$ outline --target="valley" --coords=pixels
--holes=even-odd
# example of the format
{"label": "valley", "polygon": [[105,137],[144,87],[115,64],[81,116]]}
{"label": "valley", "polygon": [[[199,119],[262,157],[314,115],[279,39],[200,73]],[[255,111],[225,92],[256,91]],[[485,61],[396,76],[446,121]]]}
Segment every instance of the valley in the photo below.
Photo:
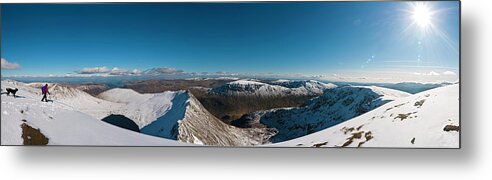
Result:
{"label": "valley", "polygon": [[[132,89],[140,93],[157,93],[167,91],[187,90],[196,97],[205,108],[216,117],[228,124],[235,120],[240,118],[244,115],[252,112],[277,108],[294,107],[303,106],[310,99],[322,93],[323,88],[314,89],[310,92],[302,93],[300,87],[303,84],[297,85],[299,93],[295,94],[287,94],[283,95],[277,94],[270,94],[275,92],[274,90],[269,93],[265,92],[254,94],[236,94],[232,91],[229,91],[233,94],[223,94],[218,91],[228,89],[231,87],[228,83],[235,82],[238,78],[198,78],[196,79],[157,80],[138,81],[126,82],[122,85],[122,88]],[[274,86],[273,88],[285,90],[290,88],[280,86]],[[289,86],[288,82],[284,81],[284,86]],[[262,86],[266,86],[266,83],[261,83]],[[237,93],[242,89],[236,89]],[[256,82],[254,81],[246,81],[249,82]]]}

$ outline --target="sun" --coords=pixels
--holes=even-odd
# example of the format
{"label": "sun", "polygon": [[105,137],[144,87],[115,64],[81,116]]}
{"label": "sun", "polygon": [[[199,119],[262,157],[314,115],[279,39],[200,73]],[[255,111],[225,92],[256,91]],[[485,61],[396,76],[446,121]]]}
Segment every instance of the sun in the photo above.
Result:
{"label": "sun", "polygon": [[432,22],[431,23],[433,13],[432,12],[430,8],[426,4],[422,3],[417,3],[413,5],[413,10],[412,8],[411,16],[415,24],[417,24],[419,27],[424,28],[428,27]]}

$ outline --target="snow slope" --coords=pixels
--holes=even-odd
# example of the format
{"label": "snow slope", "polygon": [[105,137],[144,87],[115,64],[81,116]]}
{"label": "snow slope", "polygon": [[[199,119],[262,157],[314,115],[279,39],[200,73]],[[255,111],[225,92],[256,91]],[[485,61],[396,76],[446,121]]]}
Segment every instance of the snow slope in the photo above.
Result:
{"label": "snow slope", "polygon": [[216,88],[210,90],[209,93],[215,94],[239,96],[243,95],[256,96],[275,96],[298,95],[317,95],[321,94],[324,90],[336,87],[336,85],[332,84],[325,84],[320,82],[309,80],[311,81],[275,81],[270,84],[255,81],[251,80],[237,80]]}
{"label": "snow slope", "polygon": [[[186,91],[167,92],[152,94],[142,94],[126,89],[114,89],[102,93],[100,97],[109,101],[121,103],[125,103],[126,107],[119,112],[131,119],[135,119],[136,123],[141,127],[141,132],[147,134],[170,139],[175,139],[184,142],[207,145],[224,146],[248,146],[268,143],[270,137],[274,135],[276,131],[265,128],[248,128],[244,129],[231,126],[224,123],[208,112],[193,95]],[[142,115],[148,115],[143,117],[134,116],[138,112]]]}
{"label": "snow slope", "polygon": [[21,125],[24,123],[36,129],[39,129],[41,133],[49,139],[48,145],[80,145],[123,146],[185,146],[189,144],[179,142],[151,136],[123,129],[106,123],[79,111],[68,105],[56,101],[46,103],[40,101],[40,95],[35,93],[36,89],[25,84],[13,81],[2,81],[1,86],[2,90],[8,87],[15,87],[19,88],[18,97],[7,96],[2,94],[1,99],[1,141],[2,145],[23,145],[22,130]]}
{"label": "snow slope", "polygon": [[273,146],[298,146],[331,147],[393,147],[416,148],[459,148],[459,131],[452,130],[444,131],[448,127],[454,127],[459,129],[459,84],[449,85],[450,86],[441,87],[426,91],[410,96],[393,101],[362,115],[319,132],[281,143],[273,144]]}
{"label": "snow slope", "polygon": [[235,124],[250,124],[244,127],[254,126],[258,124],[266,125],[266,127],[278,129],[279,133],[272,138],[272,142],[280,142],[296,138],[322,130],[340,123],[367,112],[388,102],[399,98],[408,96],[411,94],[395,90],[371,86],[346,86],[326,90],[322,96],[312,99],[307,106],[295,108],[283,108],[251,113],[239,120],[244,122],[235,122]]}
{"label": "snow slope", "polygon": [[[54,83],[48,83],[49,91],[51,94],[48,99],[56,101],[72,107],[77,110],[83,112],[92,116],[97,119],[101,119],[111,114],[114,114],[115,109],[120,109],[124,107],[124,104],[107,101],[94,97],[83,91],[75,88],[69,87]],[[31,93],[39,95],[39,99],[41,98],[41,94],[40,89],[45,83],[30,83],[25,85],[33,88],[23,88]],[[21,82],[15,82],[21,84]]]}

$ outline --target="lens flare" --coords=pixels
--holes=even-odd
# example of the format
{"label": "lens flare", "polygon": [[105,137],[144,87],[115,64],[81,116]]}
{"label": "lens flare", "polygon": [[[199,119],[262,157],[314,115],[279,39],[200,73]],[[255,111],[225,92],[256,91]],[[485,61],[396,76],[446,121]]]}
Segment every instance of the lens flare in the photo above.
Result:
{"label": "lens flare", "polygon": [[425,28],[429,26],[432,22],[431,23],[432,16],[432,12],[428,6],[426,4],[422,3],[416,3],[413,8],[412,13],[412,18],[417,25],[422,28]]}

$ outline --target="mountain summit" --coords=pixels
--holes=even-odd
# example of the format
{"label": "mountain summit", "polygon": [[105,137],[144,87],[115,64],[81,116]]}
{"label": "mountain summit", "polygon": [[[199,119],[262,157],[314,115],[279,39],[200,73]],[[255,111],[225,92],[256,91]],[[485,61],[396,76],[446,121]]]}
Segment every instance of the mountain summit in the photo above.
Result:
{"label": "mountain summit", "polygon": [[337,86],[333,84],[327,84],[320,82],[311,80],[307,81],[291,81],[287,80],[277,81],[273,81],[268,83],[260,82],[252,80],[238,80],[236,81],[230,82],[224,85],[210,90],[209,93],[230,96],[266,96],[264,97],[273,96],[302,95],[320,95],[324,90],[334,88]]}

